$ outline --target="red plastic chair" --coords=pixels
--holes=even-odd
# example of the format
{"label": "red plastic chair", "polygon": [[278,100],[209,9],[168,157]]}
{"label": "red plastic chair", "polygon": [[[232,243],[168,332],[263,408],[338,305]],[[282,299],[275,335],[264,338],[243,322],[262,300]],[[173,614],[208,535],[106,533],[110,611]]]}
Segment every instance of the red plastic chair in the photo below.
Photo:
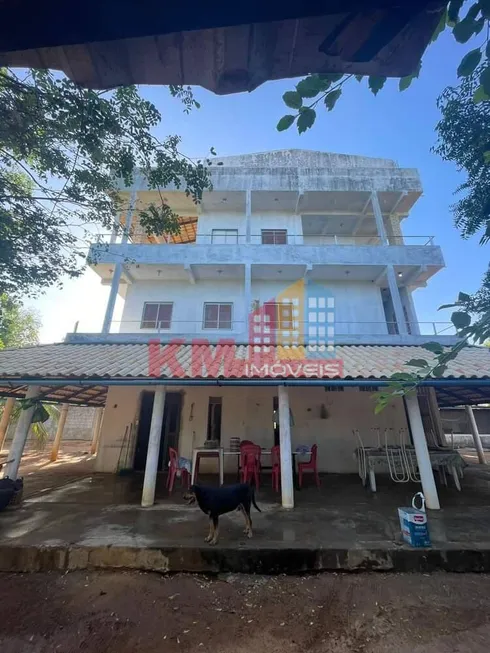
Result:
{"label": "red plastic chair", "polygon": [[278,445],[271,447],[272,478],[272,485],[273,489],[277,492],[279,491],[280,467],[280,447]]}
{"label": "red plastic chair", "polygon": [[315,443],[311,448],[311,453],[310,460],[306,462],[302,462],[298,464],[298,475],[299,487],[302,487],[303,476],[303,472],[311,470],[314,474],[317,488],[320,488],[320,479],[317,468],[317,451],[318,447]]}
{"label": "red plastic chair", "polygon": [[174,483],[178,472],[180,472],[181,476],[182,485],[189,489],[191,477],[187,469],[183,467],[179,467],[179,456],[177,451],[173,448],[169,448],[169,457],[170,461],[166,487],[167,485],[170,494],[173,491]]}
{"label": "red plastic chair", "polygon": [[240,447],[240,462],[241,482],[246,483],[253,478],[257,489],[259,488],[259,479],[261,448],[257,445],[253,444],[251,445],[244,445]]}

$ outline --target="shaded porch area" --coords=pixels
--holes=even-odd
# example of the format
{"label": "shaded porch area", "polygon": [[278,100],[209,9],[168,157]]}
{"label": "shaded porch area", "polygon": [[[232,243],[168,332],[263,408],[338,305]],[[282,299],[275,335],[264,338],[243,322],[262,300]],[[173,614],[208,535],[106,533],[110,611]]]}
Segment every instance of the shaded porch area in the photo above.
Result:
{"label": "shaded porch area", "polygon": [[[179,488],[170,497],[165,489],[165,474],[158,474],[155,506],[143,510],[140,505],[143,475],[137,473],[125,476],[92,474],[29,498],[18,511],[0,513],[0,570],[24,570],[122,567],[166,571],[258,571],[270,573],[326,569],[434,569],[490,571],[490,473],[485,466],[471,465],[466,469],[463,493],[451,487],[440,487],[443,510],[429,512],[429,526],[433,546],[431,550],[415,550],[402,543],[396,508],[408,504],[418,485],[396,485],[381,476],[378,484],[384,491],[374,494],[361,486],[356,475],[323,474],[321,490],[310,486],[296,493],[296,511],[281,509],[278,495],[264,484],[257,495],[257,502],[263,513],[252,511],[254,538],[249,541],[243,534],[243,518],[238,512],[222,516],[220,542],[215,548],[203,543],[209,521],[198,508],[185,505]],[[215,474],[203,482],[217,483]]]}

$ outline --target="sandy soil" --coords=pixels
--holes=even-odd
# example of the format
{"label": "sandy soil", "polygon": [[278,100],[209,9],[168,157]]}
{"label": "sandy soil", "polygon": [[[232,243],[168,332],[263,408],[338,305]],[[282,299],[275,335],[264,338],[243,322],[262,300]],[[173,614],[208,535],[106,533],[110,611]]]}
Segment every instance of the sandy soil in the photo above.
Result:
{"label": "sandy soil", "polygon": [[303,577],[266,577],[231,575],[216,579],[190,575],[162,576],[155,574],[115,572],[78,572],[69,574],[0,575],[0,650],[4,653],[84,652],[89,653],[144,653],[188,651],[222,653],[352,652],[373,653],[481,653],[489,651],[490,631],[490,576],[481,575],[415,574],[333,574]]}

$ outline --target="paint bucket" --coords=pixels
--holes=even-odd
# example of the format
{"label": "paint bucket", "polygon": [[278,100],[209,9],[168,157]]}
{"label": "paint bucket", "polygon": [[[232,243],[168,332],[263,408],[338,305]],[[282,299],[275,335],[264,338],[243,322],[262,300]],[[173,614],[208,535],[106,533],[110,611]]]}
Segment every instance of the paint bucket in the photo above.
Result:
{"label": "paint bucket", "polygon": [[[398,512],[403,540],[413,547],[430,547],[431,545],[425,508],[425,498],[422,492],[417,492],[413,498],[411,507],[404,507],[398,508]],[[418,497],[421,501],[421,505],[418,509],[416,503]]]}

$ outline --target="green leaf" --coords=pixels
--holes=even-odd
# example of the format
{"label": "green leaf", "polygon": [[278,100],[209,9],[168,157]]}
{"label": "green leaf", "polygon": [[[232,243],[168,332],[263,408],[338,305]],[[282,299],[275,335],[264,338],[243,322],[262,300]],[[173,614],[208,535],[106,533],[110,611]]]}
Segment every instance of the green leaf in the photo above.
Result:
{"label": "green leaf", "polygon": [[415,75],[411,75],[400,78],[399,85],[399,90],[402,91],[408,89],[412,82],[415,77],[413,76]]}
{"label": "green leaf", "polygon": [[448,24],[456,24],[459,20],[459,13],[465,0],[450,0],[447,11],[447,18]]}
{"label": "green leaf", "polygon": [[441,33],[445,30],[446,26],[447,16],[447,10],[444,10],[441,15],[440,21],[439,22],[431,38],[431,43],[435,42]]}
{"label": "green leaf", "polygon": [[473,35],[478,33],[483,27],[484,20],[475,20],[480,8],[476,2],[469,10],[465,18],[454,26],[453,30],[453,34],[456,40],[461,43],[466,43]]}
{"label": "green leaf", "polygon": [[449,304],[444,304],[438,307],[438,310],[444,310],[442,309],[452,308],[458,305],[457,303],[451,303]]}
{"label": "green leaf", "polygon": [[337,101],[341,95],[342,94],[342,90],[343,89],[339,88],[335,90],[328,93],[325,97],[324,101],[325,105],[330,112],[334,107]]}
{"label": "green leaf", "polygon": [[285,104],[289,107],[295,109],[299,109],[302,105],[302,97],[298,92],[294,91],[289,91],[284,93],[282,97]]}
{"label": "green leaf", "polygon": [[296,118],[294,115],[286,115],[281,118],[277,124],[276,129],[279,131],[284,131],[288,129],[294,122]]}
{"label": "green leaf", "polygon": [[490,150],[483,152],[484,163],[490,163]]}
{"label": "green leaf", "polygon": [[490,19],[490,0],[479,0],[479,6],[482,14],[484,18],[489,19]]}
{"label": "green leaf", "polygon": [[314,123],[316,118],[316,113],[314,109],[308,108],[304,108],[301,112],[298,118],[297,123],[298,131],[300,134],[306,131],[307,129],[311,128]]}
{"label": "green leaf", "polygon": [[447,369],[447,365],[443,364],[435,367],[432,371],[432,375],[439,378],[443,376],[443,375]]}
{"label": "green leaf", "polygon": [[457,75],[460,77],[465,77],[471,75],[474,71],[478,65],[481,59],[482,54],[479,48],[478,48],[471,51],[464,56],[459,65],[457,71]]}
{"label": "green leaf", "polygon": [[490,95],[486,94],[484,89],[482,85],[480,85],[476,90],[474,94],[473,95],[473,101],[476,105],[477,104],[484,101],[488,101],[490,99]]}
{"label": "green leaf", "polygon": [[451,316],[451,321],[457,329],[461,329],[467,327],[471,324],[471,318],[469,314],[465,312],[461,311],[454,311]]}
{"label": "green leaf", "polygon": [[458,302],[466,303],[470,301],[471,297],[466,293],[462,292],[459,292],[458,297]]}
{"label": "green leaf", "polygon": [[428,363],[426,360],[422,359],[411,359],[405,364],[407,365],[415,367],[422,368],[428,367]]}
{"label": "green leaf", "polygon": [[355,75],[355,79],[359,82],[361,82],[364,77],[364,75]]}
{"label": "green leaf", "polygon": [[369,76],[368,81],[368,85],[371,90],[375,96],[380,90],[381,90],[385,83],[387,78],[383,76]]}
{"label": "green leaf", "polygon": [[404,372],[396,372],[390,376],[390,379],[400,380],[401,381],[415,382],[418,380],[417,379],[416,375],[410,373]]}
{"label": "green leaf", "polygon": [[444,350],[442,346],[437,342],[428,342],[421,345],[423,349],[427,350],[437,355],[441,354]]}
{"label": "green leaf", "polygon": [[318,78],[323,81],[328,81],[329,85],[341,80],[344,75],[343,73],[323,73],[318,75]]}
{"label": "green leaf", "polygon": [[296,89],[299,95],[303,98],[312,98],[316,96],[321,91],[326,89],[331,83],[327,80],[323,80],[317,75],[310,75],[302,80],[296,85]]}
{"label": "green leaf", "polygon": [[378,402],[376,403],[374,411],[375,415],[377,415],[383,411],[387,404],[387,401],[384,401],[378,400]]}
{"label": "green leaf", "polygon": [[485,52],[485,56],[486,54],[487,59],[490,59],[490,40],[489,40],[486,45]]}
{"label": "green leaf", "polygon": [[490,96],[490,65],[486,65],[488,66],[481,72],[480,77],[480,83],[483,88],[484,93],[488,96]]}

